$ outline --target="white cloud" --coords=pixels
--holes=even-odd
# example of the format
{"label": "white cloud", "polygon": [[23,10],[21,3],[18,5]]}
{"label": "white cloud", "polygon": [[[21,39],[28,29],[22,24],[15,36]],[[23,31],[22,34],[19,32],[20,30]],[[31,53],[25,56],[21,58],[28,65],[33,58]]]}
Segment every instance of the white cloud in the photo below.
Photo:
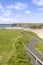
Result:
{"label": "white cloud", "polygon": [[43,12],[43,7],[39,8],[38,7],[38,11],[39,11]]}
{"label": "white cloud", "polygon": [[7,16],[6,17],[11,15],[11,11],[13,10],[8,10],[4,11],[4,12],[3,16]]}
{"label": "white cloud", "polygon": [[31,13],[28,9],[27,11],[26,9],[25,14],[30,14]]}
{"label": "white cloud", "polygon": [[22,10],[26,8],[27,8],[27,4],[19,2],[15,2],[14,6],[13,4],[7,6],[6,8],[11,9],[17,9],[18,11],[18,9]]}
{"label": "white cloud", "polygon": [[0,24],[5,23],[3,24],[8,23],[6,24],[10,23],[13,23],[14,21],[14,19],[10,18],[8,18],[0,17]]}
{"label": "white cloud", "polygon": [[[7,6],[0,5],[0,10],[2,11],[0,12],[2,15],[0,15],[0,23],[17,23],[19,22],[22,21],[22,13],[17,14],[15,13],[15,15],[13,14],[13,9],[16,9],[16,12],[17,10],[23,10],[22,12],[24,11],[25,14],[30,14],[31,13],[29,10],[26,9],[28,8],[28,5],[24,3],[21,3],[21,2],[17,2],[15,4],[7,5]],[[13,15],[12,17],[11,15]],[[15,10],[14,10],[15,11]],[[2,15],[3,15],[3,16]],[[2,16],[2,17],[1,17]]]}
{"label": "white cloud", "polygon": [[21,17],[21,16],[22,15],[18,14],[14,17],[18,18]]}
{"label": "white cloud", "polygon": [[6,23],[7,20],[3,17],[0,17],[0,23]]}
{"label": "white cloud", "polygon": [[14,23],[18,23],[19,22],[18,19],[15,19]]}
{"label": "white cloud", "polygon": [[0,9],[4,8],[3,7],[0,3]]}
{"label": "white cloud", "polygon": [[3,12],[4,10],[4,6],[3,8],[2,4],[0,4],[0,11]]}
{"label": "white cloud", "polygon": [[39,5],[37,6],[42,6],[43,4],[43,0],[32,0],[34,4]]}

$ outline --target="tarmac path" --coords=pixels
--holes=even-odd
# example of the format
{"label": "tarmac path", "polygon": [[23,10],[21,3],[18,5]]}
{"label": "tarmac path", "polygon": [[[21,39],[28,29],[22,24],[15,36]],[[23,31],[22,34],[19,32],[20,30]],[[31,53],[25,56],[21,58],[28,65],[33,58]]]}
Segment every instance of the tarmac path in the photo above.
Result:
{"label": "tarmac path", "polygon": [[[30,53],[28,50],[30,50],[38,59],[42,61],[42,63],[43,63],[43,54],[39,53],[35,48],[34,46],[35,42],[41,41],[39,39],[31,35],[24,32],[22,33],[25,34],[30,37],[30,42],[25,45],[25,47],[26,55],[27,53],[30,58],[33,64],[34,65],[39,65],[43,65],[43,64],[40,63],[41,62],[35,60],[37,59],[31,54]],[[36,64],[36,63],[37,63],[38,64]]]}

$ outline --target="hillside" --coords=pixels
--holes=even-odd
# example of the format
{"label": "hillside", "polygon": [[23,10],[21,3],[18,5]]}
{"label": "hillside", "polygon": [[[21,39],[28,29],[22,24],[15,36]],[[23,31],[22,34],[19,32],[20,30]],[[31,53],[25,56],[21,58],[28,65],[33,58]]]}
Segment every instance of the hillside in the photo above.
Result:
{"label": "hillside", "polygon": [[20,27],[29,28],[38,29],[42,29],[43,27],[43,23],[15,23],[17,24],[12,24],[11,27]]}

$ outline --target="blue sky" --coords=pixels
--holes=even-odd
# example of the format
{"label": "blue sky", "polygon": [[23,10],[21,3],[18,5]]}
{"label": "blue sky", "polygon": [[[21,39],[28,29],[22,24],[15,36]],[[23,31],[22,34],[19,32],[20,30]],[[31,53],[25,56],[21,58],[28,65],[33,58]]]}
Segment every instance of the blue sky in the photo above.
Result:
{"label": "blue sky", "polygon": [[0,24],[4,24],[15,23],[43,23],[43,0],[0,0]]}

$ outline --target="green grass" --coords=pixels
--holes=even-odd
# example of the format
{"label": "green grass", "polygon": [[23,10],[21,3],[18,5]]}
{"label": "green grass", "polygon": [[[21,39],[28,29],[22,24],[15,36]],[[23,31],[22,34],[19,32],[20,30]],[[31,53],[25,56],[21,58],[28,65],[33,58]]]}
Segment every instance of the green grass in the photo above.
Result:
{"label": "green grass", "polygon": [[8,30],[0,29],[0,65],[32,65],[30,60],[27,56],[24,50],[23,44],[27,43],[28,41],[29,43],[30,38],[25,35],[21,34],[18,30]]}
{"label": "green grass", "polygon": [[43,53],[43,41],[39,42],[37,42],[35,43],[35,47],[38,52]]}
{"label": "green grass", "polygon": [[23,31],[25,32],[32,35],[33,36],[39,39],[39,40],[43,40],[43,39],[39,38],[37,34],[31,31]]}

